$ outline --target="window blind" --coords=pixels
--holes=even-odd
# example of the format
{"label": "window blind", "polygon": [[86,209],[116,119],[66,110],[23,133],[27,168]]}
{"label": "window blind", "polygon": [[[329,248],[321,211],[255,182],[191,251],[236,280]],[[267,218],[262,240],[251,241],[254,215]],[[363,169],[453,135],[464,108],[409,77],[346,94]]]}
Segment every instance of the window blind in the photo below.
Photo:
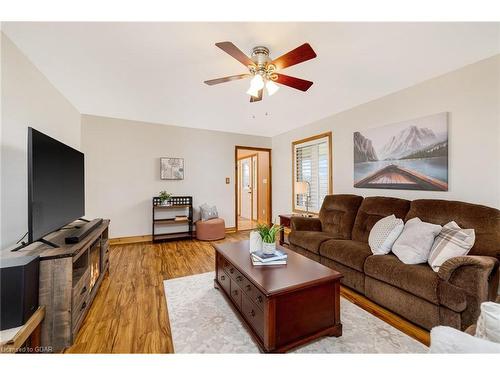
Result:
{"label": "window blind", "polygon": [[[305,181],[309,182],[310,190],[309,211],[314,212],[318,212],[326,195],[329,193],[329,145],[328,138],[324,137],[316,140],[295,145],[294,151],[295,155],[295,181]],[[297,209],[306,210],[306,206],[307,194],[295,194],[295,204]]]}

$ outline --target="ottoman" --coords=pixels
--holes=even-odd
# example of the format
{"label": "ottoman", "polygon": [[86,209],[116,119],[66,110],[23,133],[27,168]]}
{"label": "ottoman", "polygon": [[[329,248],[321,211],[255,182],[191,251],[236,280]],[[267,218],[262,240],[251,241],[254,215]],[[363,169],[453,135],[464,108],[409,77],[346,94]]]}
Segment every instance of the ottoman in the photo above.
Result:
{"label": "ottoman", "polygon": [[196,238],[199,240],[209,241],[222,239],[225,238],[225,221],[221,218],[216,218],[205,221],[200,220],[196,222]]}

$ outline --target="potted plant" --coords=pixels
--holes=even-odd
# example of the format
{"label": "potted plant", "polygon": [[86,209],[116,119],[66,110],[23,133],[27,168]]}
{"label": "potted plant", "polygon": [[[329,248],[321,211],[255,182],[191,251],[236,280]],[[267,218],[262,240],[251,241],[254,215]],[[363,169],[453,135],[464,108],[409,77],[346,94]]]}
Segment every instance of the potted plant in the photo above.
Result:
{"label": "potted plant", "polygon": [[168,193],[164,190],[165,191],[160,191],[159,196],[160,200],[160,204],[166,206],[164,205],[168,205],[168,201],[169,202],[172,195],[173,194]]}
{"label": "potted plant", "polygon": [[275,224],[271,226],[261,223],[263,224],[258,224],[256,228],[262,239],[262,251],[267,254],[273,254],[276,250],[276,244],[277,236],[284,228],[283,226]]}

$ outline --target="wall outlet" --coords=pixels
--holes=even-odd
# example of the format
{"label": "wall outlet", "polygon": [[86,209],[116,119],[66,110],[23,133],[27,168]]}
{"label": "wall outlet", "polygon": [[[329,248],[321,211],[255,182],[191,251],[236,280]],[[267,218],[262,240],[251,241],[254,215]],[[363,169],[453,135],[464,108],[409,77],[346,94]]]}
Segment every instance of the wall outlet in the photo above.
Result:
{"label": "wall outlet", "polygon": [[226,180],[226,184],[230,184],[230,178],[228,177],[226,177],[225,182]]}

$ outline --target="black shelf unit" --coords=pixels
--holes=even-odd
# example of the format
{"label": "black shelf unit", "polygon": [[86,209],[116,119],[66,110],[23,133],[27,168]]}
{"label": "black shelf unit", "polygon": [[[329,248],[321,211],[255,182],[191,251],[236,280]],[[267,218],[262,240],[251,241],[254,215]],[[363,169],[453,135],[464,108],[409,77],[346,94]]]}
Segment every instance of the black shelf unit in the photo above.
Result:
{"label": "black shelf unit", "polygon": [[[158,197],[153,197],[152,202],[152,238],[154,242],[159,241],[187,238],[192,239],[193,237],[193,215],[192,196],[172,196],[169,201],[171,205],[165,206],[161,204],[161,199]],[[183,209],[187,210],[187,220],[175,220],[175,218],[157,218],[156,214],[158,211],[173,210],[178,210]],[[188,228],[188,231],[168,233],[157,233],[156,228],[157,225],[178,225],[181,224],[187,224]]]}

